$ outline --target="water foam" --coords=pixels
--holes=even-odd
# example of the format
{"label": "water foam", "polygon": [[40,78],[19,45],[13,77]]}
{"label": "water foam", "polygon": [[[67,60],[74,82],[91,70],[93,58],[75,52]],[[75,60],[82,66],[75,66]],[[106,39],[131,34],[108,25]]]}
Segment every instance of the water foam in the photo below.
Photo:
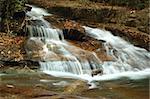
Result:
{"label": "water foam", "polygon": [[124,77],[135,80],[147,78],[150,78],[150,69],[147,69],[139,71],[133,72],[135,71],[129,71],[120,73],[110,74],[105,74],[100,76],[98,75],[93,77],[89,75],[86,74],[82,75],[78,75],[70,73],[63,72],[51,71],[42,71],[45,73],[56,77],[71,78],[85,80],[89,82],[98,81],[103,81],[116,80]]}
{"label": "water foam", "polygon": [[[33,7],[33,8],[30,13],[27,14],[31,17],[31,25],[29,25],[28,24],[27,29],[30,34],[30,37],[41,38],[41,41],[45,41],[43,42],[47,47],[49,51],[45,57],[44,60],[45,58],[44,62],[40,62],[41,68],[41,70],[57,71],[62,72],[66,72],[80,75],[84,74],[88,74],[91,75],[92,67],[93,69],[100,68],[100,64],[101,65],[96,56],[96,54],[81,49],[73,46],[66,41],[61,38],[63,38],[63,34],[61,30],[54,28],[47,23],[44,19],[42,15],[47,14],[45,11],[45,10],[39,8]],[[48,56],[52,56],[54,57],[52,60],[47,58],[53,58]],[[40,10],[39,12],[37,11]],[[35,19],[34,21],[32,20]],[[46,49],[45,47],[44,49]],[[44,12],[41,12],[42,11]],[[53,56],[54,55],[56,56]],[[48,61],[49,60],[51,61]]]}
{"label": "water foam", "polygon": [[[74,47],[65,41],[61,41],[59,37],[59,32],[62,30],[57,31],[51,27],[50,26],[48,22],[43,19],[43,15],[49,15],[46,11],[40,8],[33,7],[33,9],[31,13],[27,13],[34,19],[41,20],[41,24],[45,24],[44,26],[46,27],[40,26],[37,27],[31,26],[29,28],[31,36],[33,36],[35,32],[35,31],[40,34],[38,36],[50,39],[46,39],[46,43],[54,46],[49,46],[49,51],[51,51],[57,54],[58,56],[58,53],[62,55],[66,60],[64,61],[60,60],[56,61],[44,62],[40,62],[41,66],[41,71],[47,74],[48,74],[59,77],[67,77],[71,78],[78,79],[86,80],[90,82],[95,81],[109,80],[118,79],[122,77],[126,77],[132,79],[141,79],[146,77],[146,78],[150,76],[150,71],[149,67],[150,61],[149,63],[150,57],[150,53],[144,49],[136,47],[122,39],[122,38],[112,35],[110,32],[96,28],[84,27],[89,36],[94,37],[95,39],[107,41],[104,44],[106,50],[108,55],[111,55],[116,60],[112,61],[107,61],[103,63],[101,63],[99,59],[97,58],[95,54],[92,53],[93,57],[98,61],[97,65],[92,66],[96,69],[96,68],[100,68],[102,67],[104,71],[104,75],[99,76],[99,75],[92,77],[89,72],[90,70],[91,72],[91,65],[90,63],[95,63],[95,60],[91,60],[89,64],[89,60],[85,61],[81,56],[80,52],[79,54],[68,48],[76,50],[79,48]],[[72,58],[67,58],[72,56],[73,60]],[[81,51],[81,48],[80,50],[77,51]]]}
{"label": "water foam", "polygon": [[109,74],[118,73],[116,72],[133,71],[137,71],[145,69],[150,67],[150,53],[144,49],[142,48],[136,47],[131,44],[128,42],[117,36],[112,35],[109,31],[101,30],[97,28],[92,28],[84,26],[85,29],[89,36],[94,37],[96,39],[100,40],[104,40],[105,42],[104,44],[107,54],[110,55],[114,57],[115,61],[108,62],[104,62],[103,67],[105,71],[105,73]]}

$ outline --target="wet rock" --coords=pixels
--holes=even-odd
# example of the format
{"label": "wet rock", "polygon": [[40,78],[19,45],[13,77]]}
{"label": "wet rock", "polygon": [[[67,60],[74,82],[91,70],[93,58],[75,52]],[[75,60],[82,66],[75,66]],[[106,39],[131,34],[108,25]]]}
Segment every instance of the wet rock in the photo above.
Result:
{"label": "wet rock", "polygon": [[35,71],[30,68],[26,65],[25,66],[25,67],[21,69],[18,69],[17,72],[20,73],[34,73]]}
{"label": "wet rock", "polygon": [[[62,17],[76,20],[81,22],[81,21],[86,25],[95,27],[99,27],[91,25],[91,23],[106,23],[103,25],[105,25],[104,27],[102,26],[101,28],[110,27],[108,26],[113,25],[113,28],[117,28],[118,30],[123,27],[128,26],[126,29],[131,29],[135,32],[137,32],[136,28],[137,29],[143,32],[148,34],[149,32],[149,17],[147,13],[149,12],[147,8],[140,10],[138,10],[128,9],[129,6],[128,6],[126,7],[110,6],[110,4],[114,4],[114,2],[107,0],[100,0],[102,2],[100,3],[96,3],[96,4],[91,2],[85,5],[82,3],[80,4],[77,0],[73,1],[69,1],[69,0],[61,2],[58,1],[58,2],[52,0],[48,0],[42,1],[43,0],[39,0],[35,1],[29,1],[32,2],[34,4],[36,4],[46,8],[48,8],[49,11],[61,16]],[[145,46],[143,43],[139,43],[144,41],[140,40],[142,41],[134,40],[137,38],[133,38],[128,36],[127,36],[124,38],[128,38],[129,37],[130,40],[129,41],[135,45],[142,47]],[[138,5],[139,3],[136,6],[135,4],[134,7],[138,7],[144,6],[142,5]],[[114,34],[123,35],[125,34],[119,33],[115,33],[114,31]],[[145,2],[147,2],[148,1],[144,2],[141,3],[145,5],[149,4]],[[123,2],[117,1],[119,2],[115,2],[115,4],[118,4]],[[136,2],[128,2],[131,3],[138,3]],[[60,23],[60,20],[58,20],[58,23]],[[146,43],[146,46],[147,47],[148,47],[147,44],[149,43]],[[127,3],[124,2],[126,6]],[[133,43],[136,42],[137,44]],[[94,0],[97,1],[99,1],[98,0]],[[130,6],[132,8],[133,6]],[[63,3],[66,2],[68,3]],[[132,34],[134,34],[133,32]],[[133,29],[134,28],[136,29]],[[129,34],[130,36],[130,33]]]}
{"label": "wet rock", "polygon": [[85,41],[82,42],[70,41],[72,44],[81,48],[88,51],[95,52],[100,60],[103,61],[112,61],[113,59],[113,57],[109,55],[107,55],[106,51],[103,45],[103,41],[99,41],[95,39],[92,39],[87,37],[86,39],[85,37]]}
{"label": "wet rock", "polygon": [[67,39],[72,40],[83,41],[86,34],[85,35],[85,30],[84,29],[81,25],[76,22],[70,20],[70,21],[67,20],[64,24],[63,35],[64,33],[64,38]]}
{"label": "wet rock", "polygon": [[43,43],[45,42],[41,42],[43,41],[39,38],[31,38],[28,40],[27,41],[25,45],[25,49],[30,59],[37,60],[41,60],[41,58],[45,56],[48,51],[48,50],[45,44]]}
{"label": "wet rock", "polygon": [[28,4],[25,4],[25,10],[27,11],[31,11],[32,10],[32,6]]}
{"label": "wet rock", "polygon": [[36,51],[43,50],[43,46],[45,45],[43,41],[42,43],[42,40],[39,38],[29,38],[31,39],[27,40],[25,47],[27,51]]}
{"label": "wet rock", "polygon": [[[85,50],[92,51],[96,52],[96,53],[100,59],[100,60],[105,61],[110,61],[114,59],[112,57],[107,55],[103,45],[103,43],[104,43],[106,42],[102,40],[98,40],[91,37],[87,35],[87,34],[81,24],[77,22],[70,20],[66,20],[58,16],[54,15],[53,16],[47,17],[44,18],[50,22],[50,23],[58,28],[59,28],[63,29],[63,33],[65,37],[64,38],[66,39],[74,45],[81,48]],[[74,48],[73,51],[75,51],[74,49],[76,48]]]}
{"label": "wet rock", "polygon": [[135,30],[137,29],[123,28],[115,28],[111,26],[112,27],[108,26],[104,28],[107,28],[105,29],[111,31],[114,35],[119,36],[130,42],[136,46],[144,48],[149,51],[150,49],[149,50],[150,36],[148,34]]}
{"label": "wet rock", "polygon": [[25,45],[25,49],[28,56],[28,60],[29,59],[33,61],[41,61],[45,62],[46,61],[55,61],[53,60],[58,61],[62,59],[60,58],[64,57],[58,54],[61,54],[60,50],[59,52],[60,48],[59,46],[55,44],[50,42],[47,44],[44,43],[41,39],[42,38],[33,38],[35,37],[28,39]]}
{"label": "wet rock", "polygon": [[57,93],[46,90],[41,88],[27,87],[21,87],[17,86],[13,87],[7,87],[8,85],[5,86],[5,85],[1,86],[0,87],[0,92],[4,94],[2,95],[0,95],[2,97],[5,99],[5,98],[8,99],[10,98],[8,97],[12,97],[9,99],[12,99],[14,96],[14,99],[28,99],[33,98],[31,99],[36,98],[34,99],[39,98],[40,98],[40,99],[44,97],[48,97],[46,98],[50,97],[49,98],[54,95],[57,95]]}
{"label": "wet rock", "polygon": [[81,33],[85,33],[85,29],[78,23],[74,21],[68,20],[66,20],[64,24],[64,28],[69,30],[72,29],[80,31]]}
{"label": "wet rock", "polygon": [[93,72],[91,74],[92,76],[97,75],[102,75],[103,74],[103,70],[101,69],[96,69],[91,71]]}
{"label": "wet rock", "polygon": [[[73,95],[61,94],[63,95],[59,95],[50,97],[52,99],[94,99],[92,98],[85,97]],[[43,99],[45,99],[44,97]],[[41,99],[41,98],[40,97],[40,99]],[[46,99],[47,99],[47,98],[46,97]]]}
{"label": "wet rock", "polygon": [[17,62],[15,63],[11,62],[7,61],[9,62],[3,62],[3,64],[0,68],[0,73],[10,74],[14,74],[19,73],[17,74],[26,73],[35,73],[39,67],[39,63],[37,62],[33,62],[29,61],[31,62],[27,61],[21,62]]}
{"label": "wet rock", "polygon": [[66,87],[63,93],[66,94],[80,94],[85,91],[88,90],[88,86],[89,87],[84,81],[78,80],[74,82]]}
{"label": "wet rock", "polygon": [[109,6],[101,6],[101,4],[97,3],[90,2],[84,3],[87,1],[85,0],[81,3],[81,1],[74,0],[72,1],[69,0],[61,2],[61,1],[45,0],[46,1],[38,0],[35,1],[29,0],[29,2],[34,4],[37,5],[41,6],[48,9],[48,11],[52,13],[53,14],[59,15],[60,16],[64,16],[62,17],[70,19],[75,20],[92,21],[103,22],[109,21],[110,19],[116,15],[116,9],[110,9],[113,7]]}
{"label": "wet rock", "polygon": [[63,34],[65,39],[72,40],[81,41],[85,40],[85,35],[86,37],[85,29],[81,26],[82,25],[72,20],[65,19],[61,17],[56,15],[51,15],[53,16],[48,16],[44,18],[48,21],[54,26],[63,30]]}
{"label": "wet rock", "polygon": [[[61,93],[62,89],[61,88],[53,87],[55,86],[51,85],[51,82],[60,80],[60,78],[49,76],[51,75],[39,74],[40,73],[31,74],[27,73],[29,74],[21,74],[6,76],[1,77],[0,80],[1,81],[0,84],[0,99],[89,99],[91,98],[82,97],[82,94],[81,96],[68,94],[66,93]],[[41,81],[41,79],[46,79],[49,81],[47,82],[42,82],[40,84],[39,80]],[[57,89],[52,89],[55,88]]]}
{"label": "wet rock", "polygon": [[52,26],[56,27],[60,29],[64,29],[64,24],[66,20],[66,19],[63,18],[63,17],[56,15],[53,15],[49,16],[44,16],[44,19],[48,21],[48,22],[52,24]]}
{"label": "wet rock", "polygon": [[37,20],[29,20],[28,19],[27,24],[32,26],[36,26],[41,27],[39,26],[47,27],[43,21],[41,20],[35,19]]}

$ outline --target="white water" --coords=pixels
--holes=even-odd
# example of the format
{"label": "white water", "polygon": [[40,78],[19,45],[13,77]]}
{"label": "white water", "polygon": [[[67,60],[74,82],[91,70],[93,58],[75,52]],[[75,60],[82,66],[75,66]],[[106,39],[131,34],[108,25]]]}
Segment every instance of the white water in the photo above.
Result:
{"label": "white water", "polygon": [[[115,61],[110,62],[106,62],[103,64],[103,68],[107,68],[107,72],[105,73],[113,73],[127,71],[136,71],[145,69],[150,67],[150,53],[144,49],[137,47],[134,46],[128,42],[127,42],[121,38],[117,36],[112,35],[109,31],[102,30],[95,28],[95,29],[88,27],[83,26],[88,34],[89,35],[99,40],[103,40],[105,41],[104,45],[108,55],[110,55],[114,57]],[[109,68],[112,69],[114,70],[108,70]],[[108,64],[109,66],[109,67],[107,66]]]}
{"label": "white water", "polygon": [[[71,45],[63,39],[61,41],[60,36],[63,38],[61,30],[52,28],[52,27],[48,22],[43,19],[43,15],[50,15],[44,10],[39,8],[33,7],[32,11],[27,14],[34,20],[40,20],[38,24],[38,25],[33,26],[33,25],[26,26],[29,32],[31,37],[39,37],[43,39],[44,37],[44,41],[47,46],[49,53],[53,53],[56,57],[57,60],[44,62],[40,62],[41,68],[41,70],[45,73],[60,77],[72,77],[78,79],[82,79],[90,81],[97,80],[108,80],[117,79],[123,77],[128,77],[132,79],[139,79],[143,78],[148,77],[150,76],[150,53],[144,49],[136,47],[125,41],[119,37],[113,35],[109,32],[104,30],[102,30],[95,28],[95,29],[88,27],[83,26],[88,34],[89,35],[97,39],[107,41],[104,43],[105,49],[106,47],[107,54],[113,56],[114,60],[115,61],[108,61],[103,63],[99,60],[95,54],[96,53],[87,52],[79,48],[75,47]],[[91,77],[91,65],[93,69],[102,68],[104,71],[104,75]]]}
{"label": "white water", "polygon": [[[94,53],[86,51],[71,45],[63,39],[63,34],[61,30],[54,28],[45,20],[43,19],[43,15],[49,15],[45,12],[46,11],[39,8],[35,7],[34,6],[30,13],[27,13],[27,15],[31,17],[31,25],[28,25],[27,28],[27,32],[29,32],[31,39],[34,38],[40,38],[37,40],[41,39],[45,44],[43,47],[45,51],[48,54],[42,59],[45,59],[46,62],[39,62],[41,66],[41,70],[43,71],[48,70],[49,72],[54,71],[65,72],[80,75],[86,74],[91,75],[91,68],[95,69],[97,68],[101,68],[101,63]],[[48,47],[44,48],[46,44],[46,46]],[[48,53],[47,51],[48,48]],[[50,57],[51,56],[53,57]],[[48,61],[49,60],[51,61]]]}

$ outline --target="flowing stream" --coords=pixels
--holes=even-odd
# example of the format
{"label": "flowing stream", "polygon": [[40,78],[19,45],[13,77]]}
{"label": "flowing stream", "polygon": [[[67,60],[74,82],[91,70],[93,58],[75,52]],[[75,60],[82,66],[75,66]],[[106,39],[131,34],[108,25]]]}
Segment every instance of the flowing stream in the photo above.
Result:
{"label": "flowing stream", "polygon": [[[113,58],[111,61],[102,61],[98,58],[96,53],[87,51],[75,46],[68,42],[64,39],[62,30],[58,29],[53,26],[42,17],[51,15],[44,9],[33,6],[32,11],[27,13],[28,19],[26,29],[29,35],[29,37],[24,47],[31,60],[39,61],[40,66],[40,70],[37,70],[37,68],[31,66],[32,70],[27,66],[23,64],[18,66],[9,66],[5,68],[2,67],[0,73],[0,99],[28,99],[32,98],[39,99],[55,99],[53,98],[74,99],[148,99],[149,95],[150,61],[150,53],[144,49],[134,46],[128,42],[117,36],[112,35],[109,31],[102,30],[97,28],[91,28],[83,25],[88,36],[90,36],[100,41],[105,41],[102,43],[107,55]],[[103,75],[91,75],[93,70],[103,70]],[[100,53],[101,48],[96,50]]]}
{"label": "flowing stream", "polygon": [[[101,61],[94,52],[89,52],[81,49],[70,44],[69,42],[65,41],[63,35],[62,30],[55,28],[49,23],[45,20],[44,21],[43,16],[51,15],[44,10],[45,9],[38,8],[33,6],[32,11],[27,13],[27,14],[32,22],[31,24],[27,26],[27,30],[30,34],[30,39],[32,39],[36,40],[36,39],[40,40],[44,43],[43,48],[46,55],[42,56],[44,61],[39,62],[41,66],[40,70],[45,73],[60,77],[71,77],[79,79],[83,79],[92,82],[90,81],[101,80],[108,80],[117,79],[123,77],[128,77],[132,79],[136,79],[149,78],[150,74],[150,53],[144,49],[137,47],[134,46],[128,42],[117,36],[112,35],[110,32],[96,28],[92,28],[84,26],[83,26],[85,29],[87,34],[92,37],[99,40],[103,40],[106,41],[102,44],[104,45],[108,55],[109,55],[113,56],[114,60],[112,61],[101,62]],[[92,70],[96,70],[97,69],[102,69],[104,73],[103,75],[99,75],[92,77],[91,74]],[[101,49],[96,49],[99,50]]]}

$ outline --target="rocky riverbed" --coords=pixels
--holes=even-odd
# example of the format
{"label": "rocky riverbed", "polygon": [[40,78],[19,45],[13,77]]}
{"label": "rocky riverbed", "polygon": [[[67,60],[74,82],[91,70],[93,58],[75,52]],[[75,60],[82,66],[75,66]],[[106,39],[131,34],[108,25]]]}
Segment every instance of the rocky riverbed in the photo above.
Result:
{"label": "rocky riverbed", "polygon": [[[42,73],[39,69],[39,65],[38,61],[34,61],[29,58],[25,50],[25,46],[27,43],[28,36],[17,36],[17,35],[0,32],[0,99],[63,99],[142,99],[148,99],[149,95],[148,94],[149,91],[148,86],[148,79],[144,79],[135,81],[124,78],[120,80],[96,82],[98,87],[94,89],[89,89],[90,85],[87,84],[87,81],[83,80],[78,80],[70,78],[61,78],[48,75]],[[144,48],[149,51],[149,45],[150,41],[148,19],[148,8],[138,9],[133,9],[123,6],[113,6],[108,3],[101,2],[99,3],[92,2],[88,0],[40,0],[29,0],[29,3],[38,6],[42,7],[46,9],[54,15],[50,16],[46,16],[45,19],[52,24],[54,28],[56,27],[63,30],[67,29],[72,30],[64,34],[66,40],[73,45],[87,51],[95,52],[102,62],[109,61],[113,61],[113,57],[111,55],[107,55],[103,45],[104,40],[98,40],[86,35],[84,28],[81,26],[87,26],[104,29],[112,32],[114,35],[119,36],[130,42],[136,46]],[[102,50],[96,50],[100,48]],[[19,33],[23,35],[25,34]]]}
{"label": "rocky riverbed", "polygon": [[[137,81],[126,79],[128,78],[123,78],[118,80],[108,81],[104,81],[96,82],[98,86],[96,86],[98,87],[93,89],[89,89],[89,85],[85,81],[68,78],[61,78],[48,75],[41,73],[30,71],[24,68],[22,72],[21,69],[17,69],[19,70],[18,74],[16,71],[18,70],[14,70],[14,72],[9,73],[6,75],[1,75],[0,82],[0,98],[3,99],[117,99],[141,99],[141,97],[144,99],[148,99],[149,95],[148,94],[149,87],[148,89],[148,79],[137,80]],[[25,73],[24,69],[25,70],[27,71]]]}
{"label": "rocky riverbed", "polygon": [[[44,18],[51,23],[54,26],[61,29],[67,29],[69,28],[74,30],[65,35],[65,39],[68,39],[68,41],[77,46],[80,47],[85,50],[93,51],[97,49],[98,47],[102,48],[103,47],[102,43],[100,43],[104,41],[97,41],[97,40],[87,36],[83,28],[80,27],[84,25],[92,27],[105,29],[111,31],[114,35],[119,36],[130,42],[137,46],[142,47],[148,50],[149,50],[149,47],[150,37],[147,30],[148,30],[147,23],[146,23],[148,19],[147,14],[148,8],[143,8],[142,10],[130,9],[126,7],[117,6],[113,6],[113,8],[112,9],[108,2],[108,4],[106,3],[97,3],[89,1],[79,1],[75,0],[71,1],[70,0],[64,1],[54,0],[56,1],[50,0],[43,0],[45,1],[37,0],[29,0],[29,3],[46,8],[50,13],[53,13],[57,15],[55,15],[49,16]],[[16,36],[4,33],[1,33],[0,42],[1,50],[0,48],[1,54],[0,53],[1,59],[1,61],[9,62],[10,60],[12,63],[16,61],[17,62],[27,60],[29,60],[26,55],[26,53],[24,47],[27,37],[20,36]],[[99,18],[97,17],[102,15],[94,16],[93,11],[97,11],[97,10],[101,12],[102,9],[108,9],[104,12],[108,13],[109,11],[110,15],[112,10],[115,10],[116,15],[112,16],[111,20],[113,20],[116,22],[107,21],[103,21],[102,23],[103,18]],[[101,50],[101,52],[96,52],[101,59],[104,60],[112,60],[111,56],[106,56],[106,52],[105,50]],[[139,24],[137,24],[133,22],[130,22],[137,26],[128,26],[125,20],[130,20],[128,19],[132,18],[136,21],[139,21]],[[77,16],[79,15],[73,15],[76,17],[80,17],[76,19],[72,16],[67,15],[68,13],[67,11],[75,11],[72,13],[76,13],[78,12],[81,17]],[[68,23],[71,25],[66,25],[66,27],[63,27],[67,24],[66,19],[71,21]],[[145,28],[145,30],[139,30],[140,26],[141,27]],[[87,11],[83,9],[89,9],[92,11]],[[87,12],[92,15],[90,15],[90,17],[88,17]],[[102,21],[101,22],[93,20],[97,20],[97,19]],[[56,11],[57,8],[61,10]],[[71,26],[76,25],[75,28]],[[74,40],[70,37],[73,36]],[[79,10],[77,11],[73,10],[75,9]],[[104,15],[106,14],[102,13],[100,14]],[[67,14],[65,16],[61,14]],[[105,16],[105,18],[110,18],[106,16]],[[19,33],[23,35],[25,34]],[[66,9],[71,9],[69,10]]]}

